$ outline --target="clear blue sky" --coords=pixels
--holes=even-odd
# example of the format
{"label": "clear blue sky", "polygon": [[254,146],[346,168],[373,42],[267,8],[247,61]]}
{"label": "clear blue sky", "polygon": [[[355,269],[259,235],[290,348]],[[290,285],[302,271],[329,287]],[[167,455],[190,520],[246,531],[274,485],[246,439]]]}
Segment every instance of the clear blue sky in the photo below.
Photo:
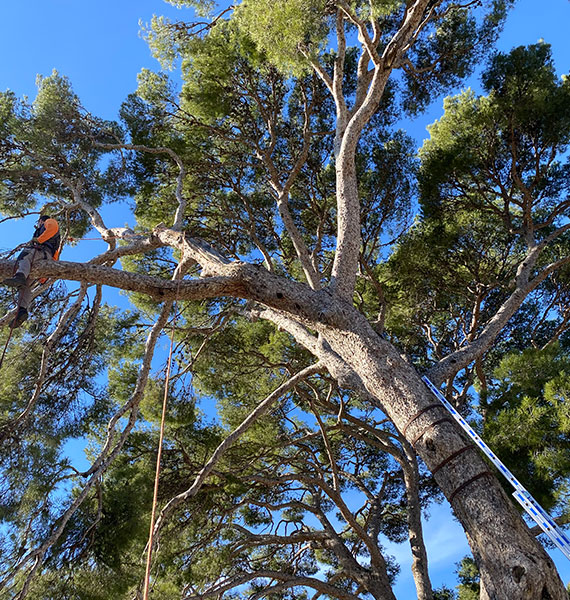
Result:
{"label": "clear blue sky", "polygon": [[26,94],[34,98],[36,74],[49,75],[53,69],[70,78],[75,91],[89,111],[103,118],[116,118],[121,102],[136,89],[136,76],[142,67],[155,68],[159,65],[152,57],[146,43],[139,34],[139,20],[148,24],[154,13],[174,17],[187,13],[159,0],[3,0],[0,5],[0,90],[10,88],[19,95]]}
{"label": "clear blue sky", "polygon": [[[141,68],[158,68],[139,32],[139,20],[149,22],[154,14],[163,14],[174,19],[188,15],[188,10],[181,11],[159,0],[0,0],[0,90],[11,89],[18,95],[35,96],[36,74],[49,75],[54,68],[69,78],[84,106],[93,114],[108,119],[116,119],[121,102],[136,89],[136,77]],[[570,69],[570,45],[568,41],[570,18],[570,2],[566,0],[519,0],[508,21],[497,47],[505,52],[514,46],[535,43],[541,39],[551,44],[558,74],[568,73]],[[465,539],[457,523],[451,520],[447,509],[443,506],[432,509],[433,516],[426,525],[434,585],[447,581],[452,586],[454,564],[467,550]],[[409,567],[409,554],[404,546],[390,548],[402,564],[402,572],[395,591],[404,600],[414,596]],[[28,217],[20,228],[8,223],[0,225],[1,247],[9,247],[27,238],[34,219]],[[425,126],[441,115],[442,100],[438,100],[428,112],[412,123],[411,132],[420,144],[426,135]],[[552,555],[566,582],[570,579],[570,563],[555,549]],[[81,260],[80,255],[99,251],[90,245],[82,251],[72,250],[64,257],[69,260]],[[125,215],[107,213],[109,226],[123,226]],[[477,80],[468,82],[477,91]]]}

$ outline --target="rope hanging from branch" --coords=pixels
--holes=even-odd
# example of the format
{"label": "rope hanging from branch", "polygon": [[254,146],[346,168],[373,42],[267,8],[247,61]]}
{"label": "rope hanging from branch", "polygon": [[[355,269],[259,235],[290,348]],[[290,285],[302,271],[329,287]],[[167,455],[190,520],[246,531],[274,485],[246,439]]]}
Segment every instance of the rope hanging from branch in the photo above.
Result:
{"label": "rope hanging from branch", "polygon": [[148,600],[150,588],[150,574],[154,542],[154,532],[156,517],[156,511],[158,499],[159,480],[161,468],[161,461],[164,438],[165,420],[170,382],[171,370],[174,342],[174,335],[177,316],[177,302],[182,274],[178,276],[178,283],[176,295],[173,305],[174,311],[174,316],[171,330],[169,351],[165,381],[161,417],[159,439],[157,453],[155,476],[152,506],[146,562],[143,596],[143,600]]}

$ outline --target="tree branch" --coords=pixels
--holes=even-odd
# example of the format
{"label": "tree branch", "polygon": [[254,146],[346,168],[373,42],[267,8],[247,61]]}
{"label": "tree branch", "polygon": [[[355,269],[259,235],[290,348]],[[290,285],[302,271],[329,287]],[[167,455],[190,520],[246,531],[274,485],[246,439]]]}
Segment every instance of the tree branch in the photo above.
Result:
{"label": "tree branch", "polygon": [[542,268],[534,278],[530,279],[531,274],[541,253],[549,243],[570,229],[569,223],[554,232],[539,244],[532,247],[524,259],[519,265],[515,281],[516,287],[509,297],[496,312],[483,329],[480,334],[464,347],[450,354],[441,360],[429,370],[428,376],[437,387],[451,376],[467,366],[489,349],[500,332],[531,292],[535,290],[548,276],[561,267],[570,262],[570,257],[565,257]]}
{"label": "tree branch", "polygon": [[177,181],[175,196],[178,204],[173,223],[172,229],[176,231],[180,231],[182,227],[187,201],[183,194],[183,185],[186,174],[186,170],[183,162],[179,155],[171,149],[166,147],[150,147],[142,145],[128,144],[113,144],[103,143],[95,141],[94,144],[97,147],[110,150],[121,149],[130,150],[155,154],[167,154],[177,164],[179,171],[176,181]]}
{"label": "tree branch", "polygon": [[228,449],[260,418],[268,411],[275,402],[291,389],[306,378],[324,369],[323,364],[317,363],[304,369],[281,385],[258,405],[256,409],[231,433],[220,444],[196,477],[190,488],[171,499],[162,510],[156,522],[155,529],[155,537],[157,537],[167,518],[180,504],[192,497],[199,491],[205,480]]}

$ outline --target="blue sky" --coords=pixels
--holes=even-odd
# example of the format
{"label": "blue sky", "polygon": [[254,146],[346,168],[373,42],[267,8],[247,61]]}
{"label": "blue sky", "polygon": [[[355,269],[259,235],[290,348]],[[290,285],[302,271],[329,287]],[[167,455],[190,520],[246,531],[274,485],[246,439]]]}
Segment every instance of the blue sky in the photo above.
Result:
{"label": "blue sky", "polygon": [[26,94],[34,98],[36,74],[49,75],[53,69],[70,78],[75,90],[88,110],[99,117],[111,119],[116,118],[121,102],[136,89],[136,77],[141,68],[157,68],[157,62],[152,58],[146,43],[139,34],[139,20],[147,24],[155,13],[175,17],[187,13],[159,0],[25,0],[0,3],[0,89],[10,88],[19,95]]}
{"label": "blue sky", "polygon": [[[85,108],[98,117],[116,120],[121,103],[137,86],[137,75],[142,68],[160,69],[140,34],[139,22],[149,23],[154,13],[172,18],[189,18],[189,9],[179,9],[161,0],[14,0],[0,2],[0,90],[12,89],[19,96],[26,95],[31,99],[35,98],[37,74],[48,76],[54,69],[68,77]],[[540,38],[551,44],[559,74],[570,71],[570,45],[567,38],[567,25],[570,21],[570,0],[520,0],[511,14],[498,44],[499,49],[505,51],[517,45],[536,43]],[[413,121],[403,124],[419,145],[427,135],[425,127],[442,114],[442,99],[438,99],[428,111]],[[31,217],[17,224],[13,222],[3,228],[0,247],[5,248],[17,244],[22,236],[26,237],[35,220]],[[120,212],[115,223],[109,213],[109,226],[124,225],[125,213]],[[476,74],[468,83],[477,91],[478,83]],[[93,250],[85,249],[87,255],[99,252],[93,243]],[[118,206],[114,204],[113,211],[118,211]],[[84,245],[80,244],[82,257]]]}
{"label": "blue sky", "polygon": [[[143,68],[159,69],[140,33],[139,21],[149,22],[154,14],[163,14],[174,19],[187,17],[188,10],[181,11],[159,0],[3,0],[0,4],[0,90],[12,89],[17,95],[35,96],[35,82],[37,74],[48,75],[55,69],[70,79],[85,108],[99,117],[115,120],[122,101],[137,87],[136,74]],[[570,71],[570,45],[568,41],[568,25],[570,21],[570,2],[566,0],[520,0],[511,14],[498,44],[500,50],[506,51],[517,45],[535,43],[541,39],[551,44],[557,70],[560,75]],[[452,586],[454,565],[467,551],[465,538],[458,524],[449,518],[449,510],[443,505],[434,507],[432,518],[428,521],[426,535],[430,552],[433,581],[437,586],[446,581]],[[30,217],[15,227],[13,223],[0,224],[1,248],[13,246],[30,237],[32,224],[36,220]],[[405,547],[389,547],[404,565],[396,590],[400,599],[412,598],[414,594],[408,567],[410,558]],[[442,98],[423,115],[410,124],[410,132],[420,144],[426,135],[425,126],[441,115]],[[66,252],[65,260],[81,260],[100,251],[101,247],[96,243],[85,242],[80,248]],[[570,580],[570,564],[557,549],[551,553],[565,581]],[[115,215],[111,211],[105,214],[110,226],[122,226],[126,217],[122,210]],[[476,78],[468,82],[477,92],[478,86]]]}

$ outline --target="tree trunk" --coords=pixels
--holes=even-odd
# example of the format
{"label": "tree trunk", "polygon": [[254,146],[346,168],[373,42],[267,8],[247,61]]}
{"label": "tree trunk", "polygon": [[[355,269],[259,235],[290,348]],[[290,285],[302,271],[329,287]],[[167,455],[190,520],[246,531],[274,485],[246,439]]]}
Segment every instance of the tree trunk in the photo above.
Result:
{"label": "tree trunk", "polygon": [[354,328],[350,331],[328,328],[325,335],[331,347],[360,377],[371,396],[377,400],[378,406],[391,420],[412,445],[431,471],[464,528],[472,551],[481,573],[481,598],[497,600],[567,600],[568,596],[551,559],[523,521],[474,445],[463,433],[444,407],[432,396],[413,367],[400,356],[391,344],[376,335],[365,320],[354,310]]}
{"label": "tree trunk", "polygon": [[[374,332],[363,315],[326,289],[316,293],[308,287],[273,274],[258,266],[223,260],[203,244],[182,235],[157,228],[155,234],[160,241],[186,250],[188,256],[203,264],[203,275],[216,275],[182,283],[160,281],[155,278],[87,264],[52,263],[33,269],[33,276],[53,276],[105,284],[141,292],[160,298],[176,297],[186,299],[228,295],[253,300],[272,308],[276,316],[268,317],[278,323],[281,315],[291,315],[308,328],[321,334],[338,358],[329,359],[346,364],[361,380],[372,400],[390,419],[412,445],[431,471],[462,524],[481,573],[482,598],[498,600],[568,600],[568,596],[551,560],[537,540],[533,537],[471,441],[467,440],[459,427],[426,388],[415,369],[400,356],[394,347]],[[0,269],[8,273],[14,263],[1,260]],[[331,366],[324,360],[332,372],[338,371],[339,364]],[[309,344],[308,348],[318,355],[320,351]]]}
{"label": "tree trunk", "polygon": [[417,600],[433,600],[433,592],[428,569],[428,559],[423,534],[421,518],[421,508],[419,494],[419,472],[416,455],[407,443],[405,451],[408,462],[402,465],[406,489],[408,507],[408,534],[412,557],[411,569],[416,587]]}

